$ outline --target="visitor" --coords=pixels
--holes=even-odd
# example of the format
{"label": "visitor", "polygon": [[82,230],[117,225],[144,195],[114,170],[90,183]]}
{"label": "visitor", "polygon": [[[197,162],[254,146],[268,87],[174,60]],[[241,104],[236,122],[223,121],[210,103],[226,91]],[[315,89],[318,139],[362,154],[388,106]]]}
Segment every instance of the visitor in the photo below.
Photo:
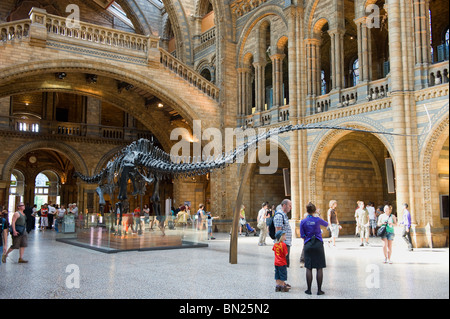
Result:
{"label": "visitor", "polygon": [[369,214],[369,229],[370,237],[376,237],[377,219],[376,211],[375,210],[374,204],[373,202],[369,202],[366,208]]}
{"label": "visitor", "polygon": [[0,215],[0,251],[2,252],[2,256],[0,264],[1,264],[1,262],[5,263],[6,261],[6,255],[7,239],[9,226],[8,217],[8,212],[4,209]]}
{"label": "visitor", "polygon": [[269,203],[265,202],[262,205],[262,207],[258,213],[257,220],[257,226],[260,230],[259,237],[258,245],[261,246],[266,245],[267,230],[268,226],[267,225],[266,220],[268,216],[267,213],[268,204]]}
{"label": "visitor", "polygon": [[65,206],[64,205],[60,205],[62,206],[57,209],[57,211],[55,225],[55,229],[57,233],[63,229],[61,228],[63,224],[64,217],[66,212]]}
{"label": "visitor", "polygon": [[406,243],[409,251],[413,251],[413,249],[410,231],[411,227],[411,215],[408,209],[408,204],[404,203],[402,206],[403,211],[403,215],[402,220],[400,224],[403,225],[402,237]]}
{"label": "visitor", "polygon": [[133,214],[133,219],[135,227],[135,234],[137,231],[138,235],[142,235],[142,231],[141,216],[141,211],[140,206],[137,206],[134,211]]}
{"label": "visitor", "polygon": [[216,238],[212,236],[213,228],[213,219],[220,218],[218,217],[212,217],[210,212],[206,212],[206,216],[208,231],[208,240],[213,240]]}
{"label": "visitor", "polygon": [[330,245],[332,241],[334,248],[336,245],[336,238],[338,238],[339,234],[339,230],[343,228],[340,226],[336,210],[337,205],[337,201],[335,200],[330,200],[329,204],[329,208],[327,214],[327,218],[331,234],[331,238],[328,241],[328,245]]}
{"label": "visitor", "polygon": [[272,249],[274,252],[275,258],[274,262],[275,270],[275,279],[276,283],[275,290],[277,292],[281,291],[282,292],[288,292],[291,287],[286,283],[287,277],[287,262],[286,257],[288,254],[288,250],[287,246],[285,242],[286,238],[286,234],[283,230],[278,230],[275,235],[276,241]]}
{"label": "visitor", "polygon": [[246,233],[247,231],[246,225],[245,210],[245,205],[242,205],[241,207],[240,214],[239,231],[239,235],[242,235],[242,226],[246,227],[245,228]]}
{"label": "visitor", "polygon": [[386,225],[386,230],[385,234],[381,236],[383,243],[384,263],[392,264],[391,260],[392,252],[392,246],[395,235],[394,232],[394,227],[397,223],[396,216],[392,214],[392,205],[384,205],[384,213],[379,216],[378,221],[378,226]]}
{"label": "visitor", "polygon": [[287,266],[289,269],[290,261],[290,248],[292,244],[292,231],[289,223],[289,219],[287,215],[291,210],[292,206],[290,199],[284,199],[279,206],[273,218],[275,229],[275,231],[283,230],[286,234],[286,238],[285,242],[287,246],[288,252],[287,257],[286,255]]}
{"label": "visitor", "polygon": [[367,246],[370,244],[368,243],[369,237],[369,223],[370,223],[368,211],[365,208],[364,202],[363,201],[359,201],[357,202],[358,208],[355,212],[355,217],[357,226],[356,226],[358,230],[356,231],[358,232],[360,236],[361,242],[360,246],[363,247],[364,245],[364,238],[366,242],[365,245]]}
{"label": "visitor", "polygon": [[[144,204],[143,211],[144,225],[145,225],[148,224],[149,224],[150,210],[149,206],[146,204]],[[145,226],[144,226],[144,230],[145,230]]]}
{"label": "visitor", "polygon": [[322,233],[320,226],[328,227],[328,223],[319,217],[314,217],[316,210],[316,206],[310,202],[306,207],[308,215],[307,218],[303,219],[300,224],[300,232],[301,236],[304,240],[304,254],[306,273],[307,289],[305,293],[311,295],[312,275],[312,270],[313,268],[317,269],[316,276],[318,290],[317,294],[320,295],[325,294],[322,290],[323,274],[323,270],[326,266],[325,255],[323,245]]}
{"label": "visitor", "polygon": [[45,230],[48,226],[48,211],[47,204],[43,204],[41,207],[40,212],[40,229],[41,231]]}
{"label": "visitor", "polygon": [[11,224],[12,230],[12,245],[8,250],[2,257],[2,261],[6,262],[6,258],[8,257],[9,253],[15,249],[19,249],[19,256],[18,263],[28,263],[28,261],[23,259],[24,253],[27,246],[27,242],[26,221],[26,217],[23,212],[25,208],[24,203],[20,202],[15,213],[14,213]]}
{"label": "visitor", "polygon": [[205,205],[201,204],[200,203],[199,208],[196,214],[197,216],[197,230],[201,230],[200,231],[203,229],[203,221],[205,217],[205,213],[204,206]]}
{"label": "visitor", "polygon": [[[30,226],[32,231],[33,230],[35,229],[37,220],[36,218],[37,216],[39,221],[38,213],[37,215],[38,210],[37,208],[37,204],[34,204],[32,208],[32,215],[30,222],[31,226]],[[28,218],[27,221],[28,223]]]}
{"label": "visitor", "polygon": [[24,214],[26,215],[27,221],[26,229],[27,233],[30,233],[34,228],[33,212],[33,208],[27,203],[25,207]]}
{"label": "visitor", "polygon": [[48,205],[47,204],[48,212],[48,229],[53,229],[54,218],[56,213],[56,209],[52,203],[50,201]]}
{"label": "visitor", "polygon": [[189,215],[186,210],[186,207],[183,205],[179,207],[179,211],[180,210],[177,215],[177,222],[182,228],[184,230],[186,229],[188,218],[189,220]]}

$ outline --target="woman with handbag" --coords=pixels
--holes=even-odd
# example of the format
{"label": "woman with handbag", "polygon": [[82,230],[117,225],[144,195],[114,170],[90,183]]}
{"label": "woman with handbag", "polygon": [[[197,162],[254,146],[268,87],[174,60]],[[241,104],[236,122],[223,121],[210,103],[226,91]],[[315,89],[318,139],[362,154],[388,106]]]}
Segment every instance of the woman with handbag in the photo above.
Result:
{"label": "woman with handbag", "polygon": [[393,240],[395,236],[394,231],[394,226],[396,226],[397,222],[396,216],[392,214],[392,205],[384,205],[384,214],[381,214],[378,219],[378,225],[380,228],[377,234],[382,239],[383,243],[383,251],[385,258],[384,263],[392,264],[391,260]]}
{"label": "woman with handbag", "polygon": [[19,249],[19,258],[18,263],[27,263],[28,261],[23,259],[24,252],[27,245],[27,241],[26,222],[26,216],[24,213],[25,206],[24,203],[20,202],[17,210],[14,214],[11,223],[10,230],[12,237],[12,244],[6,253],[2,257],[2,261],[6,261],[7,256],[11,251],[15,249]]}

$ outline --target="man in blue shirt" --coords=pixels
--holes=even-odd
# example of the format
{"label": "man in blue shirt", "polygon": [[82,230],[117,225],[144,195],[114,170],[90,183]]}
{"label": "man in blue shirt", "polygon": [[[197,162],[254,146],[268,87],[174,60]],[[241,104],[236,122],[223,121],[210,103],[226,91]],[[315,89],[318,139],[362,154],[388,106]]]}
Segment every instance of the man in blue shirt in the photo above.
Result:
{"label": "man in blue shirt", "polygon": [[276,232],[280,230],[284,231],[286,234],[286,238],[285,242],[287,246],[288,252],[286,259],[287,263],[287,267],[289,267],[290,246],[292,245],[292,231],[289,223],[289,219],[287,213],[291,211],[292,205],[290,199],[284,199],[281,204],[281,208],[277,210],[273,218],[275,229]]}
{"label": "man in blue shirt", "polygon": [[403,215],[402,222],[399,224],[403,225],[403,232],[402,237],[408,245],[408,249],[409,251],[413,251],[413,250],[410,231],[411,225],[411,215],[408,209],[408,204],[404,202],[403,207]]}

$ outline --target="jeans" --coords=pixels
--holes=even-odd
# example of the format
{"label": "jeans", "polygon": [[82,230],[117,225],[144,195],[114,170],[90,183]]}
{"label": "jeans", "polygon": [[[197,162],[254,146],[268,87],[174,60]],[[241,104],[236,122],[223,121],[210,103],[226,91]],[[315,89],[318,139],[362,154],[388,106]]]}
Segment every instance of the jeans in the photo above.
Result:
{"label": "jeans", "polygon": [[410,228],[408,232],[407,230],[407,226],[405,224],[403,227],[402,239],[403,238],[408,246],[408,250],[410,250],[410,252],[413,248],[411,239]]}

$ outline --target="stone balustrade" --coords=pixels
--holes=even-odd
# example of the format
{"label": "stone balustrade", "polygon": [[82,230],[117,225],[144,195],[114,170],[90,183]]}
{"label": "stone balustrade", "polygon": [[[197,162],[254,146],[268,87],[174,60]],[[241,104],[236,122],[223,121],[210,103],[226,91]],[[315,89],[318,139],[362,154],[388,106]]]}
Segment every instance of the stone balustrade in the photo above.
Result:
{"label": "stone balustrade", "polygon": [[192,85],[196,87],[215,100],[218,100],[220,89],[212,83],[207,80],[196,71],[179,60],[163,49],[159,48],[161,53],[160,60],[163,66],[175,73],[180,77],[187,81]]}
{"label": "stone balustrade", "polygon": [[25,19],[21,20],[5,23],[0,25],[0,43],[4,43],[23,39],[24,38],[28,38],[29,36],[31,21],[31,19]]}

